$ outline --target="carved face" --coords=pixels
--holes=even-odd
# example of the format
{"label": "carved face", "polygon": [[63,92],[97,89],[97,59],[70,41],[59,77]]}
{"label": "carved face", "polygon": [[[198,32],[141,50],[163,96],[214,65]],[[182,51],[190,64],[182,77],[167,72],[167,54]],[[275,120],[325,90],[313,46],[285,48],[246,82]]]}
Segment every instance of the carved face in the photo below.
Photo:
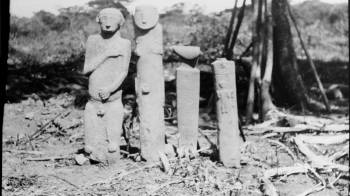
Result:
{"label": "carved face", "polygon": [[112,8],[108,8],[101,10],[96,20],[100,24],[101,30],[101,31],[110,33],[118,31],[120,27],[124,22],[124,18],[120,11],[118,9]]}
{"label": "carved face", "polygon": [[139,6],[135,8],[134,21],[137,27],[141,29],[146,30],[152,28],[157,24],[159,17],[158,13],[156,8],[151,6]]}

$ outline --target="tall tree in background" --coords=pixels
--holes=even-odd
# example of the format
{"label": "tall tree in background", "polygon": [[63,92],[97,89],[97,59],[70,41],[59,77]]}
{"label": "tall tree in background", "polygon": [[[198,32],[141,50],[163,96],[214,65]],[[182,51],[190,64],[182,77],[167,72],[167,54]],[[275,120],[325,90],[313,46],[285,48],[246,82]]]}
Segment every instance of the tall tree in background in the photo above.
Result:
{"label": "tall tree in background", "polygon": [[273,65],[273,42],[272,44],[273,36],[272,31],[273,25],[271,12],[271,8],[266,0],[263,1],[264,5],[264,19],[265,19],[263,28],[263,42],[261,62],[261,67],[265,67],[261,87],[261,102],[262,106],[261,111],[261,119],[266,119],[267,115],[268,112],[275,109],[275,105],[273,104],[272,99],[270,93],[270,86],[272,77]]}
{"label": "tall tree in background", "polygon": [[272,0],[272,14],[274,23],[273,32],[274,37],[273,44],[274,62],[273,81],[275,92],[275,97],[281,102],[299,106],[303,109],[308,109],[313,111],[317,111],[326,110],[325,106],[321,103],[309,97],[301,76],[298,69],[297,59],[293,44],[293,40],[288,16],[289,15],[288,8],[288,0]]}
{"label": "tall tree in background", "polygon": [[275,92],[275,96],[280,102],[287,103],[291,105],[298,105],[303,108],[308,105],[309,100],[308,99],[307,92],[302,80],[301,76],[298,71],[298,68],[296,54],[294,50],[292,37],[291,30],[288,18],[288,4],[287,0],[272,0],[272,14],[273,20],[275,24],[273,28],[273,43],[274,49],[273,47],[274,58],[273,81]]}
{"label": "tall tree in background", "polygon": [[250,76],[248,93],[246,111],[246,124],[249,124],[252,118],[253,111],[254,107],[255,93],[256,88],[256,83],[260,83],[261,77],[260,79],[261,74],[259,73],[261,69],[260,68],[260,58],[259,60],[261,53],[261,23],[262,17],[261,19],[262,9],[262,1],[258,0],[254,0],[253,2],[252,0],[253,8],[253,31],[252,35],[253,51],[252,64]]}

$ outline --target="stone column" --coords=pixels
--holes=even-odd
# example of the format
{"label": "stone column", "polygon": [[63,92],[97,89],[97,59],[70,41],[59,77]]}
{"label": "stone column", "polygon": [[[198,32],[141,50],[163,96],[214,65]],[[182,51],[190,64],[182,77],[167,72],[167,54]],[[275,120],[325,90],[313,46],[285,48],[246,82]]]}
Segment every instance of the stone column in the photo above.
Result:
{"label": "stone column", "polygon": [[134,21],[136,40],[136,48],[135,52],[139,57],[137,64],[137,77],[135,82],[140,121],[140,130],[141,156],[149,162],[159,161],[159,151],[162,152],[164,150],[165,142],[164,108],[163,110],[164,100],[164,82],[162,56],[163,52],[162,39],[162,28],[158,21],[158,14],[156,8],[149,6],[138,6],[135,10]]}
{"label": "stone column", "polygon": [[184,63],[176,69],[176,79],[177,101],[177,115],[179,135],[179,147],[187,150],[193,153],[196,151],[197,146],[198,124],[199,109],[200,77],[200,72],[197,68],[193,68],[188,65]]}
{"label": "stone column", "polygon": [[216,106],[217,110],[218,128],[218,142],[219,158],[223,163],[226,167],[240,167],[240,146],[241,142],[239,133],[238,114],[236,91],[235,62],[229,61],[223,58],[221,58],[212,63],[214,68],[215,78],[215,85],[217,96]]}

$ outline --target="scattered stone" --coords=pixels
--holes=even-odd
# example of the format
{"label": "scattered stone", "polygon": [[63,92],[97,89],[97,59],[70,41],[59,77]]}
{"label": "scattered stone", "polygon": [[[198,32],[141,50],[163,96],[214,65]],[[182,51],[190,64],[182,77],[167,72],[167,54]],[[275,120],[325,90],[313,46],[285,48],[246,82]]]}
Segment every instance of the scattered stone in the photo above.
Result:
{"label": "scattered stone", "polygon": [[33,120],[34,118],[34,112],[30,112],[26,114],[25,115],[25,119],[29,120]]}
{"label": "scattered stone", "polygon": [[74,158],[77,164],[79,165],[83,165],[87,163],[88,163],[89,159],[87,158],[82,154],[78,154],[74,156]]}

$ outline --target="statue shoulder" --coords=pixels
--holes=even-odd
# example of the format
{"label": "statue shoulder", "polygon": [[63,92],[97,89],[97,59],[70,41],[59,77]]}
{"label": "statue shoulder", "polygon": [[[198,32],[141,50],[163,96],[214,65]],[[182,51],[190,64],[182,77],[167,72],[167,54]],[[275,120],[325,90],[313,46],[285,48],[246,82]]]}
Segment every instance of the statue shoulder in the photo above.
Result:
{"label": "statue shoulder", "polygon": [[101,38],[102,37],[98,34],[95,34],[88,36],[87,43],[93,43],[99,41]]}
{"label": "statue shoulder", "polygon": [[131,41],[127,39],[123,38],[121,38],[122,44],[126,47],[131,47]]}

